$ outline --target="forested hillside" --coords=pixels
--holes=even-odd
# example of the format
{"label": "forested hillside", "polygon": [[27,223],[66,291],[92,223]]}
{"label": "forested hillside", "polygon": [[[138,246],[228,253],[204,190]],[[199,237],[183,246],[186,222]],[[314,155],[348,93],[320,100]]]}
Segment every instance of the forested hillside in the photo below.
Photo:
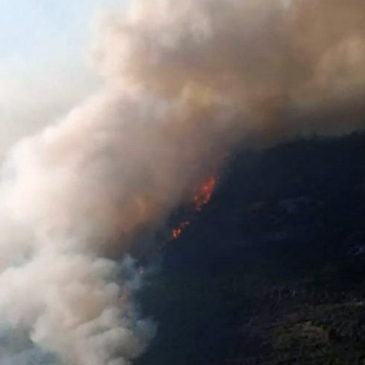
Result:
{"label": "forested hillside", "polygon": [[137,365],[277,364],[363,364],[365,356],[365,134],[356,134],[339,138],[315,138],[282,144],[263,151],[240,150],[227,163],[220,175],[215,192],[210,202],[185,230],[180,237],[163,247],[161,269],[147,278],[145,289],[140,292],[143,312],[155,319],[158,324],[158,333],[148,351],[137,361]]}

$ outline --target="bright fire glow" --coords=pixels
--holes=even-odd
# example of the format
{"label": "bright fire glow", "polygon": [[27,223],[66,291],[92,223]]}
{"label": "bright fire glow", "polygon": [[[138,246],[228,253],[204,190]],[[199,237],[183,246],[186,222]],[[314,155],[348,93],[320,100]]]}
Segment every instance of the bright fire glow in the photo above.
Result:
{"label": "bright fire glow", "polygon": [[211,176],[202,183],[196,188],[196,189],[193,196],[193,201],[195,208],[199,213],[205,205],[209,202],[212,196],[214,189],[216,185],[216,178],[215,176]]}
{"label": "bright fire glow", "polygon": [[[212,196],[217,181],[215,176],[211,176],[206,179],[194,189],[194,192],[192,198],[192,202],[196,211],[198,212],[202,211],[203,207],[208,204]],[[182,222],[176,227],[172,229],[171,234],[171,240],[174,240],[181,236],[186,227],[187,227],[192,223],[188,220]]]}
{"label": "bright fire glow", "polygon": [[183,232],[186,227],[190,225],[190,221],[184,221],[180,223],[176,228],[172,229],[171,234],[171,239],[177,239]]}

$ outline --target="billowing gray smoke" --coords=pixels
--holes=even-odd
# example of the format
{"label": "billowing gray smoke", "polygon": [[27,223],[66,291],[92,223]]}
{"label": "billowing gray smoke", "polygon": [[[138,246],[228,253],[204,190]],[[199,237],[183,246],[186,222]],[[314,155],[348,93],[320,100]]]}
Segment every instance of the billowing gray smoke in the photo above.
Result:
{"label": "billowing gray smoke", "polygon": [[160,227],[171,211],[186,198],[193,187],[205,174],[217,168],[226,154],[239,141],[260,143],[308,133],[342,133],[361,127],[364,114],[361,104],[365,83],[365,3],[357,0],[185,0],[135,0],[127,15],[115,15],[104,18],[94,52],[97,65],[105,78],[105,86],[99,93],[75,108],[66,116],[37,135],[20,141],[9,153],[3,168],[0,195],[0,312],[2,336],[0,340],[0,364],[27,364],[40,352],[51,354],[50,363],[74,365],[127,365],[144,350],[155,331],[153,324],[141,318],[134,304],[133,294],[141,285],[137,264],[128,255],[137,235],[150,233]]}

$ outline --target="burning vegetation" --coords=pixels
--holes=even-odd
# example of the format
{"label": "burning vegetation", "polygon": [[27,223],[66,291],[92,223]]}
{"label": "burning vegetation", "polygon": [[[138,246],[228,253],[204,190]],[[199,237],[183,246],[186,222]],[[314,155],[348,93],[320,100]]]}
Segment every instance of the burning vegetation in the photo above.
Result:
{"label": "burning vegetation", "polygon": [[214,176],[210,176],[210,177],[202,182],[195,190],[193,197],[193,203],[196,211],[200,212],[206,204],[208,204],[212,196],[214,189],[216,185],[216,177]]}
{"label": "burning vegetation", "polygon": [[183,233],[184,229],[190,225],[191,223],[191,222],[187,220],[182,222],[176,227],[172,229],[171,234],[171,238],[172,240],[176,239]]}
{"label": "burning vegetation", "polygon": [[[205,179],[194,189],[193,194],[191,199],[191,203],[193,207],[195,212],[201,212],[204,206],[208,204],[212,197],[217,180],[216,176],[212,175]],[[180,237],[184,231],[191,223],[191,218],[182,221],[175,226],[171,231],[170,240],[174,240]]]}

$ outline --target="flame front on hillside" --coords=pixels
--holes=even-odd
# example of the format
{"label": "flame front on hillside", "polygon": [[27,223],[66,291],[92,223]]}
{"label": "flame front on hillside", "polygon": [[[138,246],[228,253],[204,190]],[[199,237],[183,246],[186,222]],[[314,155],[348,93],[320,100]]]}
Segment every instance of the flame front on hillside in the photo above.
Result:
{"label": "flame front on hillside", "polygon": [[206,204],[208,204],[212,196],[214,189],[216,185],[216,177],[214,176],[210,176],[210,177],[203,181],[195,190],[193,197],[193,201],[196,211],[200,212]]}
{"label": "flame front on hillside", "polygon": [[[217,180],[215,176],[210,176],[203,180],[194,190],[191,201],[196,212],[201,212],[204,206],[208,204],[212,197]],[[171,230],[170,240],[174,240],[180,237],[186,228],[191,224],[191,220],[185,220],[180,222],[176,227]]]}
{"label": "flame front on hillside", "polygon": [[176,239],[181,236],[181,235],[187,226],[188,227],[191,223],[191,222],[187,220],[187,221],[180,222],[178,226],[172,229],[171,234],[171,238],[172,240]]}

